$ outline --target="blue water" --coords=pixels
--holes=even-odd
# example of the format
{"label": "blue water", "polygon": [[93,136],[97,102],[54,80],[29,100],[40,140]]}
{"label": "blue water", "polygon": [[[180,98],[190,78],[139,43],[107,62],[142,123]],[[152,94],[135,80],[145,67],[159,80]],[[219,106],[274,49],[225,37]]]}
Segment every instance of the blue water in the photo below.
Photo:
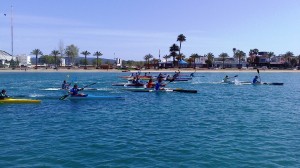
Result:
{"label": "blue water", "polygon": [[[0,104],[0,167],[300,167],[300,112],[299,108],[300,80],[300,73],[272,73],[260,72],[261,77],[264,82],[284,82],[283,86],[226,85],[217,83],[226,75],[232,76],[239,75],[238,81],[250,81],[258,73],[196,73],[196,77],[192,81],[186,82],[171,82],[168,87],[176,88],[195,89],[200,92],[196,94],[171,92],[163,93],[140,93],[123,91],[121,87],[111,86],[112,83],[124,82],[118,77],[129,73],[27,73],[0,73],[0,87],[6,89],[9,95],[24,98],[42,99],[42,104]],[[85,92],[94,95],[124,96],[126,100],[100,100],[62,101],[57,99],[66,93],[59,91],[46,91],[41,89],[59,87],[64,79],[75,82],[81,87],[97,81],[93,86],[101,91]]]}

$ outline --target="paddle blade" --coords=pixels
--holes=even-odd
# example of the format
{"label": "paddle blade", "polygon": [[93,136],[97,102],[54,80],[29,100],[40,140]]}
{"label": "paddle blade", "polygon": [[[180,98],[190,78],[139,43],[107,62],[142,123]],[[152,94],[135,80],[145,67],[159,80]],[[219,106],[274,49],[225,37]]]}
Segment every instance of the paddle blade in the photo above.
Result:
{"label": "paddle blade", "polygon": [[61,97],[60,96],[59,100],[63,100],[67,98],[69,95],[65,95]]}
{"label": "paddle blade", "polygon": [[257,73],[259,74],[259,69],[257,69]]}
{"label": "paddle blade", "polygon": [[174,89],[173,92],[178,92],[191,93],[197,93],[197,90],[192,90],[178,89]]}

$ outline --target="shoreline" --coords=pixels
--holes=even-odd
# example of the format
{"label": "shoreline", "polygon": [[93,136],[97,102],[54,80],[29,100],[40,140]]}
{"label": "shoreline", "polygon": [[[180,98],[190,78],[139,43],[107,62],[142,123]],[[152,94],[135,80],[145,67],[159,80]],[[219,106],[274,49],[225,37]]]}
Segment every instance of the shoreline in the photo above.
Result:
{"label": "shoreline", "polygon": [[[27,69],[25,72],[25,69],[14,69],[16,70],[8,69],[0,69],[0,72],[9,73],[15,72],[16,73],[39,73],[43,72],[47,73],[51,72],[52,74],[53,72],[60,73],[72,72],[89,73],[112,73],[110,72],[119,73],[135,73],[139,71],[142,73],[150,72],[153,73],[167,72],[171,73],[179,70],[180,72],[185,73],[199,72],[208,73],[212,72],[210,73],[235,72],[257,72],[257,70],[255,69],[241,69],[243,70],[235,69],[195,69],[197,70],[192,69],[188,69],[180,68],[182,69],[175,68],[165,69],[161,69],[157,70],[157,69],[137,70],[131,70],[127,72],[122,72],[122,70],[112,69],[61,69],[57,69],[59,70],[53,69],[46,69],[40,68],[42,69]],[[266,69],[268,70],[259,69],[260,72],[275,73],[283,73],[287,72],[292,73],[296,73],[300,72],[300,70],[272,70]]]}

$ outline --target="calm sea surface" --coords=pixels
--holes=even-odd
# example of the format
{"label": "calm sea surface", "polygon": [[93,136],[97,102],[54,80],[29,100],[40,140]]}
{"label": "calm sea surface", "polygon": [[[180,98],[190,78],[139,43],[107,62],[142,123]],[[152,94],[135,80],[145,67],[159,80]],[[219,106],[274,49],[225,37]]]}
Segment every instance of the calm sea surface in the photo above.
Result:
{"label": "calm sea surface", "polygon": [[[300,167],[300,77],[300,73],[268,73],[261,71],[260,74],[263,82],[284,82],[284,86],[274,86],[232,85],[219,83],[225,75],[233,76],[238,75],[238,81],[250,81],[258,73],[196,73],[196,77],[190,82],[173,82],[167,85],[173,88],[195,89],[200,92],[196,94],[171,92],[163,93],[138,93],[121,90],[122,87],[111,86],[112,83],[124,82],[117,76],[130,75],[127,73],[0,73],[0,89],[5,88],[9,95],[24,98],[42,99],[42,104],[0,104],[0,167]],[[97,91],[85,91],[85,93],[96,95],[125,96],[125,100],[100,100],[62,101],[57,99],[66,93],[59,91],[46,91],[42,89],[60,87],[64,79],[75,82],[82,86],[97,82],[93,87],[101,89]]]}

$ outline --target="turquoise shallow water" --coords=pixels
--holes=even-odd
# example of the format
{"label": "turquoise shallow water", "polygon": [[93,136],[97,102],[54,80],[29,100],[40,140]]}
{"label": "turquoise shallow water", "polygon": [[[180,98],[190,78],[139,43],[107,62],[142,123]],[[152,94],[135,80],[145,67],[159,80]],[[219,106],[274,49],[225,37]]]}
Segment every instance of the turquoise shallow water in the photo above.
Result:
{"label": "turquoise shallow water", "polygon": [[[123,81],[117,76],[128,75],[125,73],[0,73],[0,87],[5,88],[11,96],[41,99],[42,104],[0,104],[0,167],[300,167],[300,112],[299,108],[300,80],[300,73],[265,73],[261,71],[261,79],[266,82],[284,82],[284,86],[226,85],[217,83],[227,74],[223,73],[197,73],[195,78],[190,82],[171,82],[168,87],[196,89],[200,92],[195,94],[169,92],[165,93],[136,93],[124,91],[110,84]],[[125,100],[61,101],[57,99],[65,93],[58,91],[46,91],[41,89],[59,87],[64,79],[75,81],[81,86],[97,82],[93,87],[100,88],[100,91],[86,92],[95,95],[125,96]],[[256,73],[226,73],[230,76],[239,75],[239,81],[250,81]]]}

